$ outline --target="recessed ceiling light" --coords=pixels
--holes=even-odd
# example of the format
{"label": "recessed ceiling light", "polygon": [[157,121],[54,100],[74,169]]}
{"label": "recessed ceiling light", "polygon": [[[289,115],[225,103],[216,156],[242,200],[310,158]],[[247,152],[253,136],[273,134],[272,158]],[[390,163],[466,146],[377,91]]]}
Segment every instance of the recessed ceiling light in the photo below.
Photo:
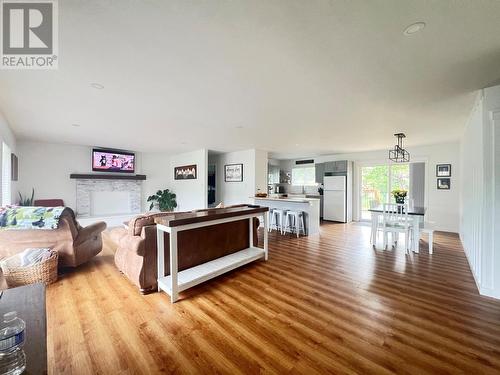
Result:
{"label": "recessed ceiling light", "polygon": [[181,145],[185,145],[188,143],[186,142],[180,142]]}
{"label": "recessed ceiling light", "polygon": [[80,127],[80,124],[73,123],[72,125],[71,123],[71,126],[76,127]]}
{"label": "recessed ceiling light", "polygon": [[237,129],[242,129],[245,127],[241,125],[239,125],[234,127]]}
{"label": "recessed ceiling light", "polygon": [[99,90],[104,89],[104,85],[97,83],[91,83],[90,85],[92,88],[99,89]]}
{"label": "recessed ceiling light", "polygon": [[417,33],[425,28],[426,24],[423,22],[417,22],[408,26],[404,31],[404,35],[411,35]]}

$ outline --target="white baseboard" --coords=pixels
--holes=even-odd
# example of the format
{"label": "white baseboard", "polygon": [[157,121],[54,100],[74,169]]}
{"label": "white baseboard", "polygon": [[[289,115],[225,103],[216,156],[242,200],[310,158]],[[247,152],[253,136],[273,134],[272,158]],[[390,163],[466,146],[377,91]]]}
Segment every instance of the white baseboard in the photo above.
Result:
{"label": "white baseboard", "polygon": [[464,250],[465,255],[472,275],[479,293],[480,295],[494,298],[499,299],[500,299],[500,291],[498,291],[492,288],[483,287],[478,279],[478,277],[473,270],[473,268],[470,263],[469,257],[467,251],[465,251],[465,246],[462,237],[463,237],[461,231],[459,234],[460,241]]}
{"label": "white baseboard", "polygon": [[108,228],[118,227],[123,225],[123,223],[130,220],[139,214],[135,213],[135,214],[111,215],[107,216],[83,217],[76,217],[77,221],[84,227],[102,221],[106,222]]}
{"label": "white baseboard", "polygon": [[497,291],[491,288],[487,288],[483,287],[484,288],[480,288],[479,293],[484,296],[491,297],[496,299],[500,299],[500,291]]}

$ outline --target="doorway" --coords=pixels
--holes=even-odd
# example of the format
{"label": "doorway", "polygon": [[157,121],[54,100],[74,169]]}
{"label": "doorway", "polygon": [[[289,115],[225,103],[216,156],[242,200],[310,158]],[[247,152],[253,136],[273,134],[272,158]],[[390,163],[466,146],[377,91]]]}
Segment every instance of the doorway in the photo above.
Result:
{"label": "doorway", "polygon": [[216,166],[214,165],[208,165],[208,174],[207,172],[208,178],[208,207],[214,207],[216,204]]}
{"label": "doorway", "polygon": [[382,164],[367,166],[362,166],[360,172],[361,176],[360,193],[360,211],[359,216],[360,220],[365,221],[371,220],[371,214],[369,210],[371,207],[380,205],[388,202],[392,202],[391,195],[392,191],[398,189],[408,191],[408,196],[410,196],[410,163],[404,164]]}

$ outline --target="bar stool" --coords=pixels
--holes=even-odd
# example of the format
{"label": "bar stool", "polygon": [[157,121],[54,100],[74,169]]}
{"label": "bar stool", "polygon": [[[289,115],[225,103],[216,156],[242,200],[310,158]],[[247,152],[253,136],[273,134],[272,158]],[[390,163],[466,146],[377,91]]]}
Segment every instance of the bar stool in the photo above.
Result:
{"label": "bar stool", "polygon": [[287,211],[286,209],[280,209],[274,208],[271,215],[271,223],[270,228],[273,228],[280,231],[282,235],[284,232],[284,225],[285,218]]}
{"label": "bar stool", "polygon": [[305,228],[304,215],[302,211],[288,211],[286,214],[286,218],[284,231],[286,232],[287,230],[291,233],[296,232],[297,237],[298,239],[301,229],[303,234],[305,235]]}
{"label": "bar stool", "polygon": [[268,232],[271,232],[273,227],[273,214],[274,208],[269,208],[269,211],[267,213],[269,226],[268,224]]}

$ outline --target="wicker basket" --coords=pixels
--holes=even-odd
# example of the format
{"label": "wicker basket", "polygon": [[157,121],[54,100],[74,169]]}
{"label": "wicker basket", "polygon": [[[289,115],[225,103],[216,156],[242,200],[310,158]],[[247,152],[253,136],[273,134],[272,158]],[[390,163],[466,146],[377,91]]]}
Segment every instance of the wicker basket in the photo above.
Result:
{"label": "wicker basket", "polygon": [[41,282],[48,285],[57,281],[58,252],[54,251],[51,251],[51,256],[44,261],[31,266],[23,267],[4,267],[3,271],[5,279],[9,288],[14,287]]}

